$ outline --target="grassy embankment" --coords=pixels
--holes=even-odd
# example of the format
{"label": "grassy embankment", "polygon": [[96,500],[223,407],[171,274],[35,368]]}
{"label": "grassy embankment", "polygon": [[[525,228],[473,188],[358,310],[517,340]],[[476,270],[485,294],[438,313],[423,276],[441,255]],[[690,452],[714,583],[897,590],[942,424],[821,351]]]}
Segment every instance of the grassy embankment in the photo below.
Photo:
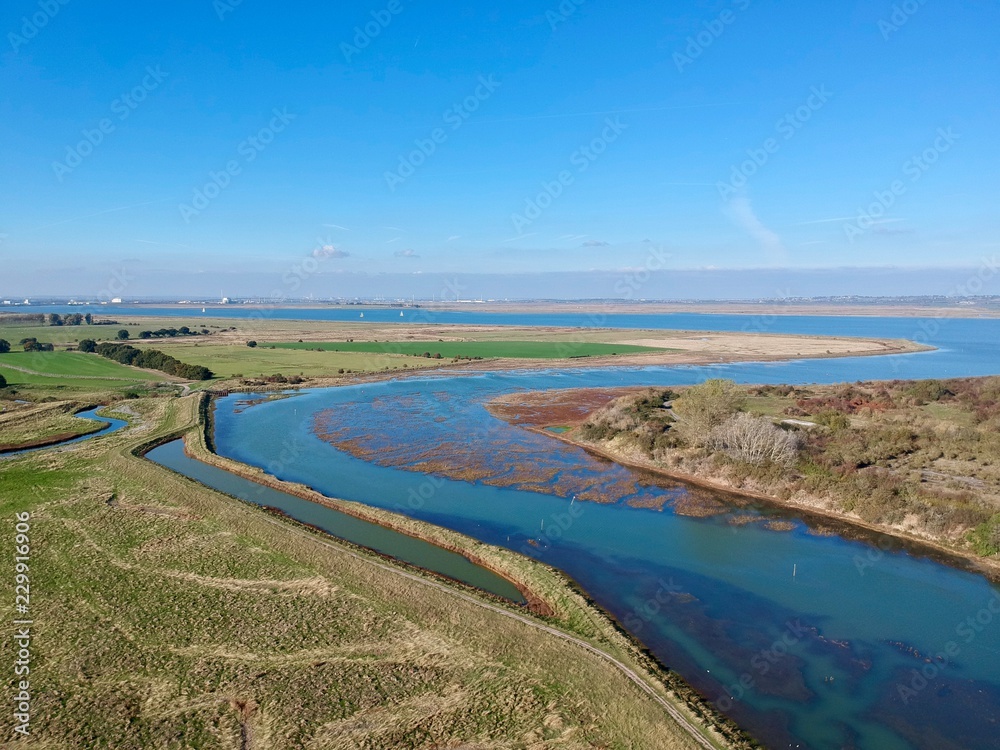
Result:
{"label": "grassy embankment", "polygon": [[[674,392],[659,390],[625,395],[598,410],[562,436],[600,448],[605,452],[680,476],[691,476],[727,487],[825,511],[892,532],[939,543],[957,551],[994,559],[1000,552],[1000,377],[938,381],[895,381],[826,386],[795,386],[727,387],[711,396],[717,412],[701,416],[691,408],[702,385]],[[769,430],[773,424],[792,434],[794,451],[786,460],[747,460],[722,427],[738,412],[758,416]]]}
{"label": "grassy embankment", "polygon": [[[407,571],[266,514],[132,455],[141,445],[191,429],[197,421],[196,397],[128,400],[130,428],[74,447],[0,460],[0,507],[5,516],[31,511],[32,652],[32,737],[39,746],[276,748],[280,747],[421,748],[449,746],[567,748],[687,748],[696,746],[659,706],[607,662],[576,645],[480,605],[480,600],[427,576],[427,583],[400,575]],[[558,614],[547,621],[594,644],[642,673],[657,694],[666,695],[640,653],[555,572],[530,561],[416,522],[394,520],[495,562],[537,589]],[[34,421],[40,431],[50,430],[63,415],[55,409]],[[12,557],[12,535],[2,536],[0,555]]]}
{"label": "grassy embankment", "polygon": [[75,402],[58,401],[39,405],[29,404],[18,405],[18,408],[7,408],[0,401],[0,453],[36,446],[46,445],[98,431],[103,428],[106,424],[73,416],[73,412],[78,408]]}

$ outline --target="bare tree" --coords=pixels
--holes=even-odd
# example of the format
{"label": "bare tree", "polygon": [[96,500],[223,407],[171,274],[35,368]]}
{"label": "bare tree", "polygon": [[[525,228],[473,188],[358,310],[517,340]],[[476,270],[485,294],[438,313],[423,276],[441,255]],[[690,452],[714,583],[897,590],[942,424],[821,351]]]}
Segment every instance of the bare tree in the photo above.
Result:
{"label": "bare tree", "polygon": [[712,431],[707,445],[710,449],[723,452],[735,459],[749,463],[758,464],[769,462],[787,466],[794,462],[800,447],[799,435],[779,429],[767,417],[759,417],[743,412],[733,416]]}

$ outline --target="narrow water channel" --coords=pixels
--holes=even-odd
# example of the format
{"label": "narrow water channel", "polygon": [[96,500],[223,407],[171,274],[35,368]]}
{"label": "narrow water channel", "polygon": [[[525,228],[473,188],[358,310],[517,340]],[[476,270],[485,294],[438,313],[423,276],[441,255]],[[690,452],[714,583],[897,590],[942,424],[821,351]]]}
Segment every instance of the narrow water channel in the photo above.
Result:
{"label": "narrow water channel", "polygon": [[212,488],[258,506],[274,508],[298,521],[320,529],[333,536],[390,557],[475,587],[508,600],[521,604],[525,602],[524,597],[511,582],[458,554],[425,541],[265,486],[192,458],[185,454],[182,440],[178,439],[154,449],[146,454],[146,458]]}

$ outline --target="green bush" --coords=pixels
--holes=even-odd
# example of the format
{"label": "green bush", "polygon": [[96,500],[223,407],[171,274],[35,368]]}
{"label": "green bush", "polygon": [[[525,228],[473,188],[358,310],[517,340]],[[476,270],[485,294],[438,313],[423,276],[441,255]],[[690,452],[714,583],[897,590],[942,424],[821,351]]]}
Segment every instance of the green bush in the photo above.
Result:
{"label": "green bush", "polygon": [[708,440],[713,430],[743,408],[746,398],[746,390],[731,380],[717,379],[710,379],[698,385],[690,387],[677,398],[675,409],[678,416],[678,428],[687,442],[693,446],[703,446]]}
{"label": "green bush", "polygon": [[977,553],[984,556],[1000,555],[1000,514],[997,514],[974,529],[969,535],[969,541]]}
{"label": "green bush", "polygon": [[849,428],[851,423],[848,416],[838,411],[828,409],[820,412],[813,417],[814,421],[819,424],[827,427],[834,431]]}

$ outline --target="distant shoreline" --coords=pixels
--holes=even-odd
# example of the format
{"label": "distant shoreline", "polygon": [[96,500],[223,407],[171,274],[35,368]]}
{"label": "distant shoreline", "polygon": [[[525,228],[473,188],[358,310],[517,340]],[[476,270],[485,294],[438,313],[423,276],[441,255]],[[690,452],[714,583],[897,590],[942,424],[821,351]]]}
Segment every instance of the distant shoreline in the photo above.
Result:
{"label": "distant shoreline", "polygon": [[[200,315],[203,307],[207,314],[219,310],[252,309],[315,310],[397,310],[416,309],[440,312],[465,312],[521,314],[555,314],[559,313],[604,315],[683,314],[766,316],[814,316],[1000,319],[1000,303],[953,306],[918,302],[880,303],[847,303],[842,305],[826,302],[765,300],[761,301],[643,302],[584,300],[585,301],[455,302],[420,301],[413,303],[384,303],[342,304],[301,302],[274,304],[263,302],[219,304],[210,302],[185,304],[166,302],[123,303],[109,306],[99,304],[73,305],[85,311],[101,310],[111,307],[118,311],[122,308],[133,309],[140,315],[144,309],[175,309]],[[64,303],[40,303],[30,306],[20,305],[0,308],[0,314],[29,314],[42,307],[68,306]]]}

